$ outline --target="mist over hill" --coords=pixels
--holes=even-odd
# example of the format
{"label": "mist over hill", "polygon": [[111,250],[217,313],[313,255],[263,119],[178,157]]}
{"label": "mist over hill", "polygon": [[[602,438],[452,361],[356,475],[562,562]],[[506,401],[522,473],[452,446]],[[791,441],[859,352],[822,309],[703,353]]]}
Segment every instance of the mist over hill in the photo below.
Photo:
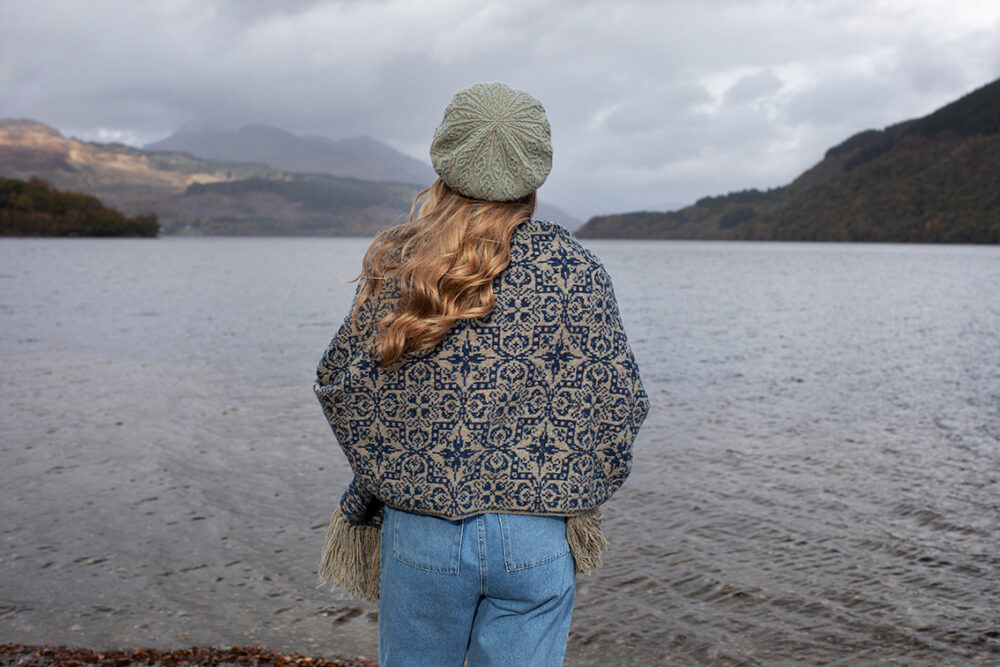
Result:
{"label": "mist over hill", "polygon": [[184,152],[203,159],[232,162],[264,164],[285,171],[305,173],[319,173],[370,180],[403,182],[428,185],[437,177],[430,165],[410,157],[379,141],[366,137],[356,137],[338,140],[312,135],[296,135],[281,129],[259,124],[249,124],[234,132],[209,129],[195,130],[179,130],[163,140],[145,145],[143,150]]}
{"label": "mist over hill", "polygon": [[[336,140],[314,135],[296,135],[281,129],[258,124],[249,124],[234,133],[209,129],[193,130],[179,130],[163,140],[145,145],[146,152],[166,150],[184,152],[200,158],[231,162],[256,163],[291,172],[318,173],[368,180],[410,183],[427,186],[438,177],[430,165],[405,155],[383,143],[368,137],[358,137]],[[583,222],[550,203],[540,201],[535,216],[557,222],[572,231],[580,227]]]}
{"label": "mist over hill", "polygon": [[588,238],[634,238],[832,241],[1000,243],[1000,79],[982,87],[924,117],[906,121],[881,129],[864,130],[828,150],[822,161],[785,186],[764,191],[754,189],[703,198],[683,209],[667,212],[638,212],[600,216],[590,219],[576,234]]}

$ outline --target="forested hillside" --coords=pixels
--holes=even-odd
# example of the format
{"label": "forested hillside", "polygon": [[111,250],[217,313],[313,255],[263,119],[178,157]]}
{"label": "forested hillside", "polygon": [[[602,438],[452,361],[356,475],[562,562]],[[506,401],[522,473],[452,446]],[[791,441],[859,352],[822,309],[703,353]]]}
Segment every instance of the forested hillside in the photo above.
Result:
{"label": "forested hillside", "polygon": [[576,233],[581,237],[833,241],[1000,243],[1000,79],[977,90],[923,118],[903,122],[883,129],[862,131],[827,151],[822,161],[786,186],[766,191],[750,190],[701,199],[682,210],[667,212],[641,212],[594,217]]}
{"label": "forested hillside", "polygon": [[297,174],[285,180],[258,178],[190,185],[173,203],[173,213],[164,231],[170,233],[193,233],[219,235],[346,235],[369,236],[390,225],[403,221],[419,188],[410,184],[387,182],[376,182],[314,174],[309,175]]}
{"label": "forested hillside", "polygon": [[129,217],[119,211],[105,206],[95,197],[81,193],[60,191],[40,179],[23,180],[0,178],[0,236],[131,236],[154,237],[160,232],[156,214],[148,214]]}

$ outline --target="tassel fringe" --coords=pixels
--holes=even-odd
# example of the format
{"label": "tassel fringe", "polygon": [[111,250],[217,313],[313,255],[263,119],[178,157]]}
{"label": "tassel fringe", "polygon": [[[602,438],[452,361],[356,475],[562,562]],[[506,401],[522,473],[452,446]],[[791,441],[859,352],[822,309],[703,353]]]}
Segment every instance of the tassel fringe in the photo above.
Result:
{"label": "tassel fringe", "polygon": [[318,572],[321,581],[316,588],[321,588],[332,580],[333,586],[344,591],[353,597],[374,601],[378,601],[380,567],[379,563],[381,530],[375,527],[350,525],[347,521],[338,506],[330,520]]}
{"label": "tassel fringe", "polygon": [[594,569],[600,565],[603,551],[608,544],[601,531],[601,521],[602,515],[597,507],[580,514],[569,517],[567,521],[567,536],[571,552],[575,561],[576,571],[590,575]]}

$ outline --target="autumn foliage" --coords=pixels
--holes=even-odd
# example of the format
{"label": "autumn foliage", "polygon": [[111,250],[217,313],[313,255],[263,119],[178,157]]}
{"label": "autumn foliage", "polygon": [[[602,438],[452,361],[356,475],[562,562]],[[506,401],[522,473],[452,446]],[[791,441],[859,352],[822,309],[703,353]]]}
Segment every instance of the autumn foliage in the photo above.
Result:
{"label": "autumn foliage", "polygon": [[160,227],[156,215],[152,213],[130,217],[115,209],[107,207],[96,197],[76,192],[59,191],[41,179],[33,178],[28,181],[0,178],[0,236],[125,236],[154,237],[158,235]]}

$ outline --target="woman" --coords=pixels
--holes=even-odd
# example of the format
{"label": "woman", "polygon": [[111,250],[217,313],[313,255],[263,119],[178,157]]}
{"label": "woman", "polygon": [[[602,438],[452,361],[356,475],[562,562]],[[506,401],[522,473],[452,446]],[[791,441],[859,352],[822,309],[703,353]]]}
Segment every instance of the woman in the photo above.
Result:
{"label": "woman", "polygon": [[379,601],[379,665],[462,665],[545,665],[562,664],[578,572],[589,573],[599,562],[604,545],[598,507],[620,487],[631,469],[631,445],[649,406],[620,319],[610,280],[601,263],[560,226],[533,219],[535,192],[549,174],[552,153],[549,124],[542,105],[527,93],[499,83],[476,84],[455,94],[433,139],[430,158],[440,178],[416,198],[408,222],[381,233],[367,251],[354,305],[319,364],[315,392],[355,475],[331,519],[320,569],[321,586],[330,581],[352,594]]}

